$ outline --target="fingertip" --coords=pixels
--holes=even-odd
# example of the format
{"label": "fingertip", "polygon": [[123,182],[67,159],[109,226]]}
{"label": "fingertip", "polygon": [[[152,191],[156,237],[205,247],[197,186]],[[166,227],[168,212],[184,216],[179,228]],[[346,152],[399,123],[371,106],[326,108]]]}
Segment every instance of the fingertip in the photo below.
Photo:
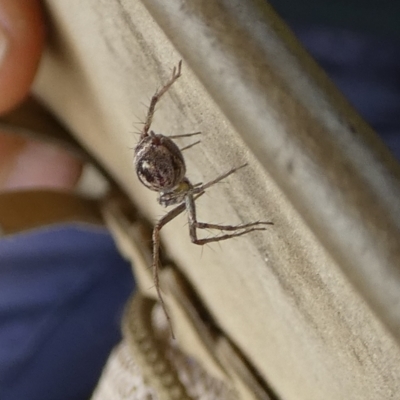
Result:
{"label": "fingertip", "polygon": [[39,62],[43,47],[45,34],[44,21],[41,6],[39,0],[0,0],[0,109],[0,113],[6,112],[14,107],[25,98],[33,81]]}
{"label": "fingertip", "polygon": [[17,190],[37,187],[59,189],[73,189],[77,183],[81,175],[82,169],[82,163],[72,155],[61,148],[57,147],[53,145],[21,137],[10,135],[0,133],[0,191],[13,190]]}

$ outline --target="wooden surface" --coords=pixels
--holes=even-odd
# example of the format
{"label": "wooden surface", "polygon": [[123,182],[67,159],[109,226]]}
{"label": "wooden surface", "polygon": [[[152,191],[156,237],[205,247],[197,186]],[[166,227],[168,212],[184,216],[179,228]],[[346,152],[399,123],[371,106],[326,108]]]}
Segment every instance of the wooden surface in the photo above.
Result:
{"label": "wooden surface", "polygon": [[153,128],[157,132],[170,135],[202,130],[202,143],[185,152],[189,178],[194,182],[205,182],[234,167],[248,161],[249,166],[215,187],[197,202],[201,221],[233,224],[261,219],[274,221],[275,225],[266,231],[204,248],[191,245],[184,215],[165,228],[162,238],[170,255],[194,285],[220,325],[282,399],[356,399],[371,400],[395,398],[400,392],[400,354],[398,340],[400,336],[399,207],[399,168],[375,136],[338,94],[264,2],[252,1],[158,0],[80,1],[46,0],[51,25],[48,48],[35,88],[36,92],[121,184],[144,215],[154,222],[164,211],[157,205],[156,196],[137,181],[132,163],[134,147],[151,95],[168,77],[179,59],[183,59],[183,76],[158,106]]}

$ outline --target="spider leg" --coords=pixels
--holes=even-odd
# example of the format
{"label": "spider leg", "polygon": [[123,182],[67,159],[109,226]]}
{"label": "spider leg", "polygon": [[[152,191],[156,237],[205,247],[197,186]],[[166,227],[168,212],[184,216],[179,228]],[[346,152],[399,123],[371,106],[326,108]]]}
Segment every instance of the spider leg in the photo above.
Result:
{"label": "spider leg", "polygon": [[195,187],[189,191],[193,195],[204,191],[210,187],[224,179],[240,169],[245,167],[249,164],[246,163],[238,167],[233,168],[227,172],[219,176],[213,180],[205,184],[199,185],[197,184],[193,186]]}
{"label": "spider leg", "polygon": [[[196,212],[195,199],[191,193],[187,193],[185,200],[186,208],[188,214],[189,232],[192,243],[199,245],[203,245],[207,243],[217,242],[240,236],[255,231],[265,230],[266,228],[261,225],[273,225],[273,222],[265,222],[261,221],[233,226],[234,225],[224,225],[205,223],[197,221]],[[214,229],[222,231],[231,231],[231,233],[219,235],[209,238],[199,239],[197,236],[197,229]]]}
{"label": "spider leg", "polygon": [[[192,133],[182,134],[178,135],[166,136],[171,139],[176,139],[185,137],[189,137],[201,134],[203,132],[194,132]],[[190,148],[201,142],[200,140],[196,142],[195,142],[180,149],[180,151],[182,151]]]}
{"label": "spider leg", "polygon": [[[263,221],[257,221],[257,222],[235,225],[228,225],[212,224],[208,223],[198,222],[196,224],[197,229],[214,229],[224,231],[236,231],[262,225],[274,225],[273,222]],[[265,231],[265,228],[260,229]]]}
{"label": "spider leg", "polygon": [[229,234],[219,235],[214,237],[199,239],[197,237],[194,239],[191,238],[192,243],[199,245],[202,245],[213,242],[217,242],[241,236],[254,231],[260,231],[265,230],[265,228],[259,227],[260,228],[254,227],[253,228],[249,228],[241,231]]}
{"label": "spider leg", "polygon": [[201,134],[203,132],[193,132],[195,133],[190,133],[177,135],[167,136],[167,137],[171,139],[175,139],[185,137],[189,137]]}
{"label": "spider leg", "polygon": [[178,64],[178,68],[174,67],[173,70],[171,79],[160,89],[156,91],[151,100],[149,108],[146,119],[141,136],[142,139],[147,136],[151,125],[155,110],[156,105],[160,99],[168,90],[173,84],[181,75],[182,59]]}
{"label": "spider leg", "polygon": [[[169,314],[166,307],[162,294],[160,287],[159,279],[160,257],[160,232],[163,227],[169,222],[179,215],[186,209],[186,203],[181,203],[162,217],[153,228],[152,238],[153,246],[153,261],[152,265],[153,271],[153,279],[157,294],[159,300],[168,322],[172,336],[174,339],[174,335]],[[204,194],[204,192],[198,194],[193,200],[193,201]]]}
{"label": "spider leg", "polygon": [[200,143],[202,141],[198,140],[200,141],[197,141],[180,149],[180,151],[183,151],[188,149]]}

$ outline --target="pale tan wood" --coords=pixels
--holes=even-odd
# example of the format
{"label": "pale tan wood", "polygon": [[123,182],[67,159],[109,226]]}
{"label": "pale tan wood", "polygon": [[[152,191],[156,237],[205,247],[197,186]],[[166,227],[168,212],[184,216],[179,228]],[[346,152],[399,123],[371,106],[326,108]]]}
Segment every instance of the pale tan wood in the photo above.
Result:
{"label": "pale tan wood", "polygon": [[184,74],[159,105],[153,128],[160,133],[175,134],[200,130],[204,133],[201,144],[185,152],[190,179],[204,182],[247,160],[249,166],[213,189],[197,203],[201,220],[218,223],[232,223],[266,219],[274,221],[275,226],[264,232],[201,249],[190,243],[183,215],[164,229],[163,239],[170,254],[192,282],[220,325],[283,399],[388,399],[400,392],[400,350],[395,338],[400,333],[399,212],[399,168],[371,131],[348,106],[303,52],[273,13],[260,1],[151,0],[87,1],[46,0],[52,26],[49,45],[35,90],[82,142],[104,165],[129,194],[144,214],[153,220],[164,212],[156,203],[156,195],[139,184],[131,162],[137,137],[131,132],[139,130],[151,95],[168,77],[172,68],[181,57],[184,61]]}

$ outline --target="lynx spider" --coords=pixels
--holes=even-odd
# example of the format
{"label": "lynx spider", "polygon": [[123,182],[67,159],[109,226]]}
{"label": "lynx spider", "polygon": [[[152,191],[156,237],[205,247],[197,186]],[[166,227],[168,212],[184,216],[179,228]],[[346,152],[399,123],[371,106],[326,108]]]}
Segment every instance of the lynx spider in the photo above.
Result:
{"label": "lynx spider", "polygon": [[[192,243],[199,245],[220,241],[243,235],[253,231],[267,229],[261,225],[270,225],[274,223],[261,221],[233,226],[197,222],[195,200],[203,194],[205,190],[247,165],[247,164],[234,168],[205,184],[199,184],[193,185],[186,176],[186,165],[181,152],[199,143],[198,141],[181,149],[174,143],[172,139],[194,136],[201,133],[199,132],[169,136],[154,133],[150,128],[155,111],[155,107],[161,98],[181,75],[182,60],[173,69],[172,76],[169,81],[154,94],[151,100],[146,119],[137,145],[134,151],[134,162],[137,175],[142,184],[151,190],[159,193],[158,202],[165,207],[178,205],[162,217],[154,227],[152,236],[153,244],[153,278],[158,297],[169,324],[173,336],[169,315],[164,302],[159,283],[159,267],[160,229],[186,209],[188,216],[189,232]],[[213,229],[221,231],[234,232],[201,239],[197,238],[197,229]]]}

